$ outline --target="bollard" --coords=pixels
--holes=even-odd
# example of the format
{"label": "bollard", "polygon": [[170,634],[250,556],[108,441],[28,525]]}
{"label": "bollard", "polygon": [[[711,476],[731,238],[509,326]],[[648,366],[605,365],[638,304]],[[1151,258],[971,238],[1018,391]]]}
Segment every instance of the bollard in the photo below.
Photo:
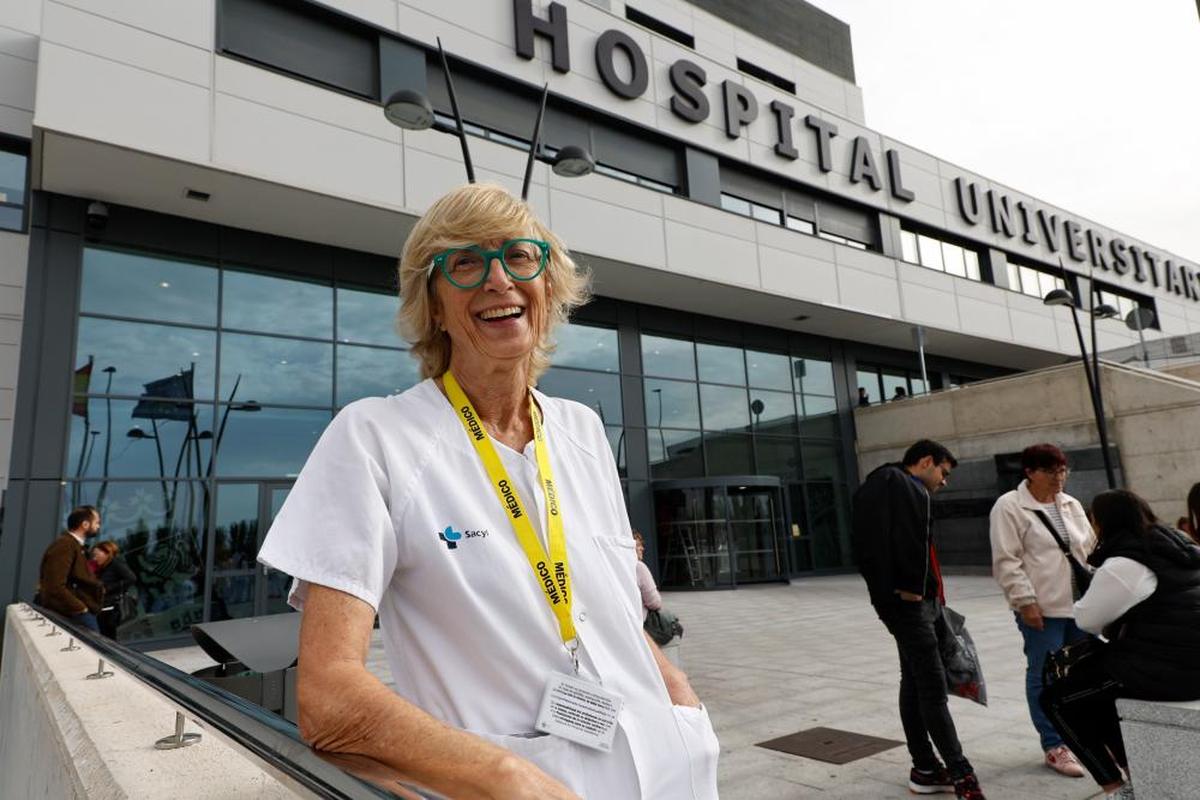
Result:
{"label": "bollard", "polygon": [[156,749],[163,750],[179,749],[196,743],[202,739],[201,733],[184,732],[185,718],[181,712],[177,712],[175,722],[175,734],[157,740],[154,745]]}
{"label": "bollard", "polygon": [[45,634],[45,637],[51,637],[61,635],[61,631],[60,633],[55,626],[51,626],[52,628],[51,632]]}
{"label": "bollard", "polygon": [[111,671],[105,670],[105,664],[103,659],[99,659],[97,672],[86,675],[85,678],[91,680],[97,680],[111,677],[115,674]]}
{"label": "bollard", "polygon": [[67,646],[60,648],[60,652],[66,652],[77,651],[82,649],[74,643],[73,637],[71,637]]}

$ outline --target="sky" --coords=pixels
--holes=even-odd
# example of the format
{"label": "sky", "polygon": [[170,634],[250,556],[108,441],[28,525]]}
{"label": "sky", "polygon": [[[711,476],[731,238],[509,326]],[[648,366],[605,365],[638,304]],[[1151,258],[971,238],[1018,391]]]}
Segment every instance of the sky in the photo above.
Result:
{"label": "sky", "polygon": [[850,25],[857,83],[863,89],[866,123],[873,129],[1026,194],[1200,264],[1200,14],[1194,0],[808,0]]}

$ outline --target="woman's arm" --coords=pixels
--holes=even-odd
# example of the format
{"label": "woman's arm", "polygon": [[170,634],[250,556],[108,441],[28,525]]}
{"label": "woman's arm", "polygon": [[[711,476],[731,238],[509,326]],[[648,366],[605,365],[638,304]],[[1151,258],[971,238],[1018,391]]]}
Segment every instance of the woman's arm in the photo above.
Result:
{"label": "woman's arm", "polygon": [[365,756],[389,766],[415,782],[450,797],[466,800],[524,799],[579,800],[577,796],[529,762],[503,748],[439,721],[392,691],[367,670],[365,666],[375,613],[369,604],[342,591],[309,584],[301,624],[297,690],[300,733],[317,750]]}
{"label": "woman's arm", "polygon": [[647,565],[639,560],[635,566],[637,581],[644,609],[652,610],[659,610],[662,606],[661,596],[657,588]]}
{"label": "woman's arm", "polygon": [[675,705],[698,707],[702,704],[700,699],[691,686],[686,674],[665,656],[657,644],[645,631],[644,636],[650,648],[657,666],[664,680],[671,702]]}
{"label": "woman's arm", "polygon": [[1085,595],[1073,605],[1076,625],[1083,630],[1098,635],[1110,624],[1122,617],[1132,607],[1150,597],[1157,587],[1157,579],[1153,571],[1136,561],[1122,557],[1114,557],[1106,560],[1096,572]]}

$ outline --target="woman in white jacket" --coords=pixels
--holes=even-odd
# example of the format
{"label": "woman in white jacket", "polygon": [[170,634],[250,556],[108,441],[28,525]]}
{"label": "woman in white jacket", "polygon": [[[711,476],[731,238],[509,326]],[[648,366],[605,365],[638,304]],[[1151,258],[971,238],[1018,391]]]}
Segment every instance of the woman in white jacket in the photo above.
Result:
{"label": "woman in white jacket", "polygon": [[1053,444],[1037,444],[1023,450],[1021,463],[1026,477],[1017,488],[998,498],[990,514],[990,535],[994,574],[1015,614],[1016,623],[1022,635],[1027,663],[1026,690],[1031,719],[1039,734],[1047,766],[1064,775],[1083,778],[1084,770],[1039,706],[1045,655],[1086,635],[1074,624],[1073,603],[1079,597],[1064,544],[1079,563],[1084,565],[1096,541],[1082,504],[1063,491],[1070,470],[1064,452]]}

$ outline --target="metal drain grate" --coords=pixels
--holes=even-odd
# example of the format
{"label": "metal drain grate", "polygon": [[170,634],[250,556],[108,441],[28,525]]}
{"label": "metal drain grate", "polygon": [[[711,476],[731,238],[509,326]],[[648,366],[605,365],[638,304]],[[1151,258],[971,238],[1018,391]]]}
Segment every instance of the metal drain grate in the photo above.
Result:
{"label": "metal drain grate", "polygon": [[824,727],[817,727],[756,744],[760,747],[834,764],[846,764],[900,746],[903,742]]}

